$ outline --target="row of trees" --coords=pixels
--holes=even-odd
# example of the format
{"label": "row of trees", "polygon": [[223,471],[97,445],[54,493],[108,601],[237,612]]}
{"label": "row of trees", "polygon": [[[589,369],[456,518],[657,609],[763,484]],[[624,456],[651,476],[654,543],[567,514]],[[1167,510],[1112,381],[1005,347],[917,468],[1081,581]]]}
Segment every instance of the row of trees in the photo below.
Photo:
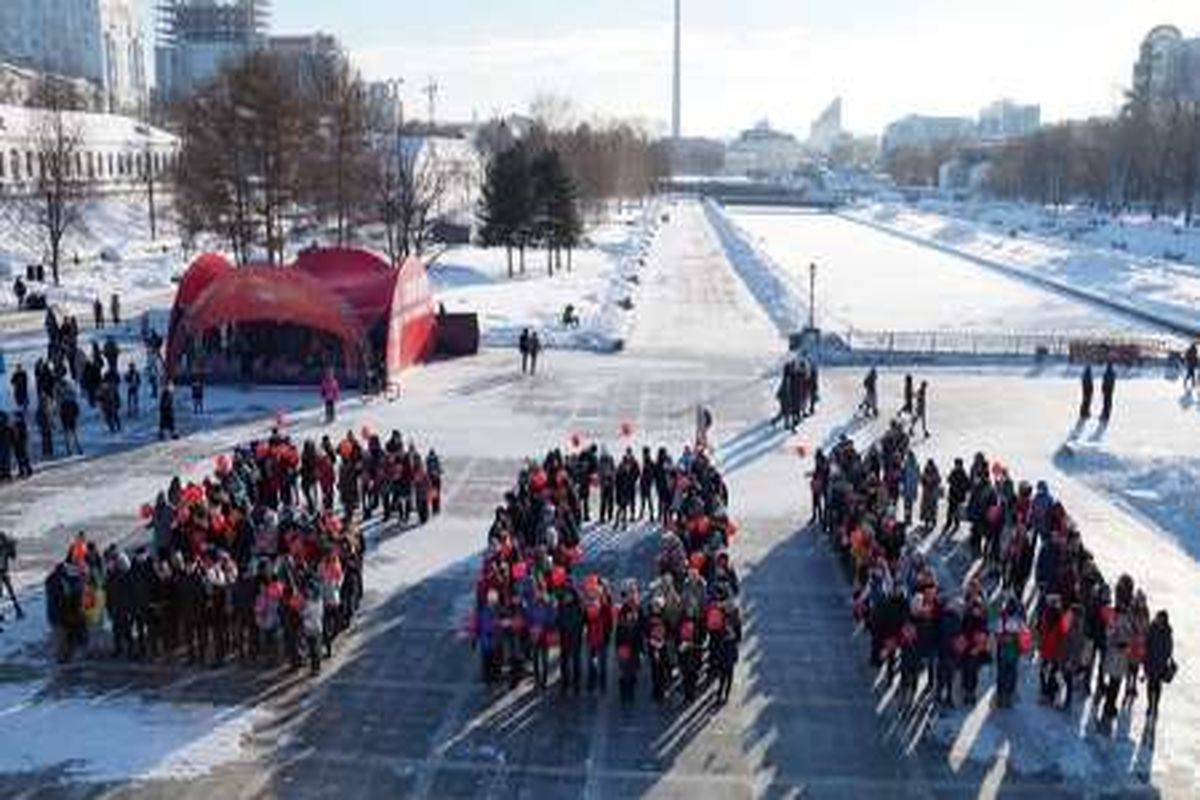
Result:
{"label": "row of trees", "polygon": [[444,174],[430,154],[406,143],[393,122],[381,119],[368,99],[362,79],[343,59],[331,63],[324,69],[299,72],[285,57],[266,51],[252,54],[221,72],[215,80],[174,111],[183,143],[178,179],[177,204],[185,235],[213,232],[223,235],[240,263],[250,262],[261,248],[269,263],[281,263],[288,237],[306,232],[314,223],[328,223],[339,247],[353,241],[359,228],[366,223],[382,223],[389,257],[394,263],[425,248],[434,219],[431,211],[445,192]]}
{"label": "row of trees", "polygon": [[520,273],[525,273],[525,250],[531,246],[545,247],[548,275],[562,268],[562,254],[566,251],[568,271],[571,266],[572,250],[578,245],[583,228],[577,200],[577,188],[558,150],[521,141],[496,154],[490,161],[479,205],[480,237],[486,247],[502,246],[506,249],[509,278],[514,274],[513,250],[519,253]]}
{"label": "row of trees", "polygon": [[1194,221],[1200,182],[1200,102],[1182,98],[1156,100],[1132,95],[1116,119],[1097,119],[1048,126],[1025,138],[1007,144],[993,160],[990,188],[998,195],[1053,205],[1082,200],[1108,211],[1119,212],[1136,206],[1147,209],[1153,215],[1182,213],[1189,225]]}

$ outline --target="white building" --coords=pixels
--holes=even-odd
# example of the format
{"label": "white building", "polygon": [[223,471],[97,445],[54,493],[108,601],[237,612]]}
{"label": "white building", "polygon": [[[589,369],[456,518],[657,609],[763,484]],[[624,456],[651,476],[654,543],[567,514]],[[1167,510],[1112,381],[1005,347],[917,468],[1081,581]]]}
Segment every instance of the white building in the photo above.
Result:
{"label": "white building", "polygon": [[1029,135],[1037,130],[1041,125],[1040,106],[1019,104],[1006,98],[993,103],[980,111],[978,128],[980,138],[986,141],[1002,141]]}
{"label": "white building", "polygon": [[884,132],[881,144],[882,151],[887,154],[904,147],[926,147],[943,142],[964,141],[974,140],[976,133],[976,122],[970,118],[937,116],[909,115],[888,125]]}
{"label": "white building", "polygon": [[475,215],[486,174],[486,163],[482,153],[473,141],[465,137],[404,135],[399,138],[399,146],[406,164],[411,164],[418,181],[434,180],[441,190],[429,215],[436,220],[470,225]]}
{"label": "white building", "polygon": [[100,88],[101,109],[112,112],[137,113],[143,110],[147,94],[144,51],[144,36],[140,3],[136,0],[3,0],[0,4],[0,59],[24,67],[73,79],[84,79]]}
{"label": "white building", "polygon": [[750,129],[745,131],[734,141],[727,146],[725,158],[725,173],[737,176],[774,179],[790,177],[806,163],[806,153],[804,147],[793,135],[772,129],[765,119]]}
{"label": "white building", "polygon": [[[64,126],[73,135],[77,130],[82,140],[74,164],[68,166],[72,175],[88,181],[98,190],[121,190],[142,183],[149,172],[161,176],[175,167],[179,144],[174,135],[124,116],[81,112],[65,112]],[[21,106],[0,105],[0,193],[21,194],[33,191],[41,169],[38,151],[38,133],[45,111]]]}

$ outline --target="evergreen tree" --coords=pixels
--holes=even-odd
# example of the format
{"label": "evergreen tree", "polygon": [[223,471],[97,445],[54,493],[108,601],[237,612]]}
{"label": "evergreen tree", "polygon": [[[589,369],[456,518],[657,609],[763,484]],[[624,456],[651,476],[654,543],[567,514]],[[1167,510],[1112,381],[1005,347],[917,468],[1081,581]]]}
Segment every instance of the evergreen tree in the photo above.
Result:
{"label": "evergreen tree", "polygon": [[538,154],[531,167],[533,191],[533,212],[531,224],[535,240],[546,248],[548,271],[552,276],[556,265],[561,268],[561,255],[564,248],[569,251],[577,245],[582,228],[577,201],[577,191],[560,154],[556,149],[547,149]]}
{"label": "evergreen tree", "polygon": [[507,252],[509,277],[513,275],[512,251],[516,247],[520,252],[521,272],[524,273],[524,249],[530,237],[533,200],[530,161],[525,146],[518,144],[496,155],[489,164],[480,200],[479,217],[481,224],[481,239],[485,247],[504,246]]}

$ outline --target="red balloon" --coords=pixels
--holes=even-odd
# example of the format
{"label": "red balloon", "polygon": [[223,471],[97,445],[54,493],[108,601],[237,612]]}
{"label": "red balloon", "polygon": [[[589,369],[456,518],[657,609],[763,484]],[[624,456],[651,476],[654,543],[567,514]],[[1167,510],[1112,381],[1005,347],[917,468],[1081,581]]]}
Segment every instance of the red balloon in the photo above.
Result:
{"label": "red balloon", "polygon": [[360,434],[363,439],[366,440],[370,439],[374,433],[372,428],[367,424],[363,424],[360,430]]}
{"label": "red balloon", "polygon": [[633,423],[630,421],[622,421],[620,425],[620,434],[622,438],[631,438],[635,429]]}
{"label": "red balloon", "polygon": [[528,565],[526,562],[522,561],[513,565],[512,570],[512,578],[517,581],[524,579],[528,573]]}
{"label": "red balloon", "polygon": [[218,475],[224,475],[230,473],[232,466],[232,462],[230,456],[227,454],[219,454],[215,460],[215,470]]}
{"label": "red balloon", "polygon": [[807,457],[808,453],[808,448],[802,444],[795,447],[795,451],[798,456],[802,458]]}
{"label": "red balloon", "polygon": [[140,515],[143,520],[149,520],[153,517],[154,511],[153,507],[148,503],[144,503],[140,509]]}
{"label": "red balloon", "polygon": [[583,441],[582,436],[578,433],[572,433],[570,437],[570,444],[572,448],[577,449],[581,448]]}
{"label": "red balloon", "polygon": [[555,588],[561,588],[565,586],[567,581],[567,572],[565,568],[561,566],[556,566],[551,570],[550,580],[551,586]]}

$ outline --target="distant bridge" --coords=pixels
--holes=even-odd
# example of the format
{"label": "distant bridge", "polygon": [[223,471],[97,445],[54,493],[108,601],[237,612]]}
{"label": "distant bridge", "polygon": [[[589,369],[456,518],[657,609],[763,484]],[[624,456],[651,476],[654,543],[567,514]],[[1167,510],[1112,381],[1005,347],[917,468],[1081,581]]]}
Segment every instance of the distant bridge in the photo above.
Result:
{"label": "distant bridge", "polygon": [[845,204],[843,199],[831,193],[818,190],[792,187],[779,184],[734,179],[708,178],[673,178],[665,181],[663,187],[667,192],[693,195],[712,200],[722,205],[788,207],[795,207],[830,211],[835,210]]}

